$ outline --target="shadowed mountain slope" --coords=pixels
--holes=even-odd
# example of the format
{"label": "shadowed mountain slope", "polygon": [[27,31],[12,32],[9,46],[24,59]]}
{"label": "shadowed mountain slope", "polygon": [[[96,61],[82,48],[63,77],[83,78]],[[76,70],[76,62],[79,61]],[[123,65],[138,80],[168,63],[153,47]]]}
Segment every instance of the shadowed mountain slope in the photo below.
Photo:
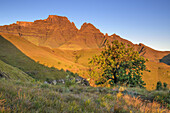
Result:
{"label": "shadowed mountain slope", "polygon": [[160,62],[167,63],[165,64],[170,65],[170,54],[169,54],[165,56],[161,59],[160,58]]}
{"label": "shadowed mountain slope", "polygon": [[26,74],[26,73],[15,67],[13,67],[7,64],[0,60],[0,77],[2,77],[7,79],[18,80],[25,81],[29,81],[33,80],[33,78]]}

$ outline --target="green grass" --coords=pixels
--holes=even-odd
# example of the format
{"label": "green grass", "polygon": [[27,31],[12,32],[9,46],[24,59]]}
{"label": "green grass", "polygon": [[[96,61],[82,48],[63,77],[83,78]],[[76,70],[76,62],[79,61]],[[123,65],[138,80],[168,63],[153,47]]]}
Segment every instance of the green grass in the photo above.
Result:
{"label": "green grass", "polygon": [[[69,113],[78,112],[82,112],[86,113],[91,112],[98,113],[109,112],[126,113],[130,112],[139,113],[143,110],[147,112],[160,112],[164,110],[168,113],[168,109],[162,108],[156,104],[153,104],[151,107],[149,102],[144,102],[126,95],[119,97],[119,95],[110,88],[96,88],[88,86],[74,85],[67,87],[63,84],[54,85],[44,84],[40,82],[26,82],[0,79],[0,102],[5,99],[5,102],[0,104],[0,113],[1,111],[10,112],[22,112],[26,113],[33,112],[44,112],[42,113],[48,112],[52,113],[59,112]],[[148,94],[144,91],[140,91],[146,93],[144,94]],[[137,91],[137,89],[134,90]]]}
{"label": "green grass", "polygon": [[13,67],[7,64],[0,60],[0,73],[1,77],[3,77],[9,79],[15,80],[28,81],[32,81],[33,79],[33,78],[26,74],[26,73],[15,67]]}
{"label": "green grass", "polygon": [[5,39],[1,36],[0,37],[0,60],[1,60],[7,64],[8,64],[19,69],[23,71],[27,74],[36,79],[44,81],[47,79],[53,79],[51,80],[65,78],[68,74],[68,73],[62,70],[59,70],[54,68],[50,68],[39,63],[34,61],[28,57],[24,54],[11,43]]}

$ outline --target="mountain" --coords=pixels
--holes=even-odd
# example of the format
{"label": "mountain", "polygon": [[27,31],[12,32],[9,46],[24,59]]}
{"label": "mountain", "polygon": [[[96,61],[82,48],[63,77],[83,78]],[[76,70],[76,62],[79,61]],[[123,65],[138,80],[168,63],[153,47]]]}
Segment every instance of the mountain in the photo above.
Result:
{"label": "mountain", "polygon": [[141,43],[139,44],[135,44],[115,34],[109,36],[108,34],[104,34],[98,29],[90,23],[84,23],[79,30],[77,29],[74,23],[69,21],[67,17],[65,17],[54,15],[50,15],[47,19],[41,20],[37,20],[33,22],[25,22],[19,21],[13,24],[2,26],[0,26],[0,34],[3,38],[7,40],[19,49],[23,53],[27,56],[35,61],[50,67],[53,66],[60,69],[62,68],[66,70],[67,69],[74,72],[78,72],[82,77],[88,78],[87,74],[88,64],[88,58],[90,58],[96,54],[100,54],[103,49],[103,47],[107,41],[110,42],[116,40],[131,45],[135,50],[139,52],[139,54],[149,59],[150,62],[147,63],[147,67],[152,71],[150,73],[144,72],[143,78],[150,88],[155,87],[156,82],[160,80],[164,82],[165,81],[169,83],[170,79],[169,78],[170,73],[169,58],[170,51],[158,51],[151,48]]}
{"label": "mountain", "polygon": [[36,45],[40,46],[44,46],[52,48],[56,48],[58,47],[67,41],[74,36],[75,36],[76,32],[78,31],[73,22],[72,24],[66,17],[61,17],[53,15],[50,15],[47,19],[43,20],[37,20],[33,22],[21,22],[19,21],[15,23],[17,24],[12,24],[8,26],[4,26],[0,27],[0,32],[6,32],[4,33],[14,34],[22,37]]}
{"label": "mountain", "polygon": [[28,22],[18,21],[15,23],[10,25],[0,26],[0,33],[6,33],[14,35],[19,36],[38,46],[46,47],[48,48],[55,49],[57,48],[67,50],[75,50],[88,49],[101,48],[106,42],[107,41],[112,42],[110,41],[117,40],[126,43],[132,46],[143,56],[155,62],[159,62],[162,58],[170,53],[169,51],[163,51],[165,52],[155,50],[142,44],[134,44],[128,40],[124,39],[119,36],[115,34],[108,36],[106,33],[105,35],[98,29],[93,25],[90,23],[84,23],[81,27],[80,29],[77,29],[74,23],[69,21],[67,17],[65,17],[54,15],[48,15],[50,16],[46,19],[42,20],[37,20],[33,22]]}

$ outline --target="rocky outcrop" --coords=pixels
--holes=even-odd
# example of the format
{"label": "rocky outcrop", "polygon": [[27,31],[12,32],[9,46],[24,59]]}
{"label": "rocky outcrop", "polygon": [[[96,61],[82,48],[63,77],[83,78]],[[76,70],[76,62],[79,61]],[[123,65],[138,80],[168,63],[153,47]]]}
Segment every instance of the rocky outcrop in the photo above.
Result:
{"label": "rocky outcrop", "polygon": [[100,32],[100,30],[98,29],[93,25],[89,23],[84,23],[78,31],[75,37],[74,37],[70,40],[64,44],[59,48],[64,49],[75,49],[73,50],[80,49],[86,49],[95,48],[99,48],[100,46],[101,41],[104,39],[104,34]]}
{"label": "rocky outcrop", "polygon": [[27,22],[21,21],[17,21],[16,24],[20,26],[26,27],[32,25],[34,23],[32,22]]}
{"label": "rocky outcrop", "polygon": [[39,46],[43,46],[52,48],[56,48],[60,46],[70,39],[75,36],[78,30],[73,22],[72,23],[65,17],[58,16],[54,15],[50,15],[47,19],[43,20],[37,20],[33,22],[21,22],[17,21],[16,24],[12,24],[7,26],[1,26],[0,28],[0,32],[13,34],[18,35]]}

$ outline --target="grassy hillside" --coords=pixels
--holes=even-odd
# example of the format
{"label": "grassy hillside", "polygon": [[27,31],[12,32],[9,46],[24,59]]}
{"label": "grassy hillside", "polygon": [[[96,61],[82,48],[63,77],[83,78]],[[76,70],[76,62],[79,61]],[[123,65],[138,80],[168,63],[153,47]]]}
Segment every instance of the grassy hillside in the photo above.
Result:
{"label": "grassy hillside", "polygon": [[144,72],[144,75],[143,73],[142,77],[146,84],[146,88],[149,90],[152,90],[156,88],[156,85],[158,81],[161,81],[162,83],[165,82],[168,84],[169,84],[169,88],[170,86],[170,66],[167,65],[163,63],[147,62],[146,64],[147,68],[152,72]]}
{"label": "grassy hillside", "polygon": [[[147,68],[152,72],[147,72],[146,70],[142,76],[142,77],[146,84],[146,86],[148,90],[152,90],[156,88],[156,85],[158,81],[165,82],[169,84],[169,88],[170,86],[170,66],[167,65],[163,63],[149,62],[146,63]],[[87,70],[89,60],[88,59],[93,57],[95,55],[99,55],[102,50],[103,49],[88,49],[80,50],[76,51],[66,50],[53,49],[54,52],[52,53],[62,56],[64,58],[74,62],[75,60],[75,56],[80,56],[76,63],[78,63],[86,67],[81,70],[85,72],[82,72],[79,74],[85,78],[88,73],[86,72]],[[90,82],[93,84],[93,81]],[[50,51],[50,49],[47,50]]]}
{"label": "grassy hillside", "polygon": [[52,67],[53,68],[50,68],[41,64],[38,63],[28,57],[19,50],[11,43],[7,40],[0,36],[0,60],[1,60],[6,63],[23,71],[32,77],[36,79],[45,80],[48,78],[49,79],[57,79],[66,78],[64,77],[68,74],[65,71],[61,70],[61,71]]}
{"label": "grassy hillside", "polygon": [[47,112],[54,113],[58,112],[65,113],[77,113],[81,112],[86,113],[114,113],[112,112],[121,113],[145,113],[143,112],[152,113],[158,113],[163,112],[167,113],[170,112],[166,107],[168,107],[170,102],[168,100],[170,99],[168,91],[154,91],[150,92],[143,89],[137,89],[139,88],[132,89],[128,88],[123,90],[123,88],[119,88],[119,94],[116,89],[108,88],[96,88],[78,85],[74,85],[67,87],[63,84],[53,85],[45,84],[38,82],[30,83],[32,82],[26,82],[24,83],[20,81],[9,81],[0,79],[0,112],[20,112],[27,113],[32,112],[30,113],[41,112],[45,113]]}
{"label": "grassy hillside", "polygon": [[13,67],[7,64],[0,60],[0,77],[3,77],[9,79],[15,80],[28,81],[32,81],[33,79],[33,78],[26,74],[26,73],[15,67]]}
{"label": "grassy hillside", "polygon": [[[55,67],[58,69],[62,69],[60,68],[67,69],[74,69],[78,67],[76,66],[83,68],[83,66],[75,63],[71,61],[66,59],[59,55],[57,55],[61,53],[52,54],[55,52],[53,51],[49,51],[45,50],[39,46],[37,46],[23,38],[18,36],[7,34],[0,34],[2,36],[7,40],[11,42],[14,45],[22,52],[27,56],[37,62],[38,60],[39,62],[39,63],[50,67],[54,66]],[[70,67],[72,68],[69,68]]]}
{"label": "grassy hillside", "polygon": [[[51,66],[53,66],[60,69],[63,68],[63,69],[67,69],[74,72],[78,72],[80,76],[84,77],[85,78],[89,78],[87,70],[88,70],[88,59],[91,58],[96,54],[100,54],[100,53],[102,49],[89,49],[77,50],[73,50],[53,49],[49,49],[51,48],[37,46],[31,43],[20,37],[12,35],[6,34],[2,34],[4,38],[11,42],[12,43],[21,51],[30,58],[34,60],[34,61],[38,61],[42,64],[44,64],[50,67]],[[147,65],[148,69],[152,71],[150,72],[144,72],[143,79],[146,83],[146,86],[148,90],[152,90],[156,88],[156,83],[159,81],[168,83],[170,86],[170,66],[166,65],[167,64],[152,62],[148,62]],[[94,86],[94,82],[92,79],[90,84]],[[76,59],[77,56],[77,61]]]}

